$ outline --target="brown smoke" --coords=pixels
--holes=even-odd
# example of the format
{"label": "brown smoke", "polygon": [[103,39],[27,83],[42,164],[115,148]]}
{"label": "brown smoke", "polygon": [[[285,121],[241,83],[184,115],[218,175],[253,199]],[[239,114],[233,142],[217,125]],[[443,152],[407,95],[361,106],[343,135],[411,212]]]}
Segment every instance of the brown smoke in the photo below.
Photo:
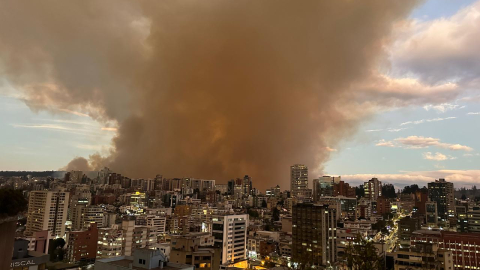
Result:
{"label": "brown smoke", "polygon": [[253,177],[255,186],[263,189],[276,184],[288,188],[289,165],[303,162],[319,173],[332,148],[341,140],[350,137],[366,114],[350,100],[354,95],[350,86],[370,75],[384,55],[384,47],[393,23],[407,15],[416,1],[378,0],[351,1],[347,0],[323,1],[313,0],[291,1],[273,0],[215,1],[177,1],[124,2],[120,1],[5,2],[0,12],[0,69],[9,82],[24,93],[27,104],[34,110],[55,108],[78,109],[88,113],[100,121],[117,120],[119,126],[118,135],[114,140],[115,148],[105,165],[130,177],[152,177],[157,174],[215,179],[220,182],[247,174]]}
{"label": "brown smoke", "polygon": [[65,167],[60,169],[60,170],[65,171],[73,171],[71,170],[80,171],[90,171],[90,165],[88,160],[82,157],[76,157],[68,163]]}

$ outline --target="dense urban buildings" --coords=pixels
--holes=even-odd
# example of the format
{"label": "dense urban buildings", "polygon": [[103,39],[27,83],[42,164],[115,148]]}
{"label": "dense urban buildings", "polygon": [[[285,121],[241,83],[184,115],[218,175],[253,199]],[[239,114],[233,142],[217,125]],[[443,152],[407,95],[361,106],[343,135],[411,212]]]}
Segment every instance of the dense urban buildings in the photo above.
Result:
{"label": "dense urban buildings", "polygon": [[[479,267],[476,255],[480,250],[477,241],[480,224],[480,202],[474,198],[457,198],[452,184],[442,178],[423,188],[413,185],[396,191],[376,178],[365,181],[363,187],[354,187],[337,177],[325,176],[309,179],[307,166],[297,164],[290,167],[291,186],[284,191],[279,184],[264,191],[255,188],[255,179],[248,175],[234,178],[221,185],[218,181],[187,177],[168,178],[159,174],[153,179],[131,179],[105,168],[98,172],[86,173],[70,172],[59,178],[0,178],[0,187],[22,190],[21,196],[28,198],[28,209],[17,225],[16,248],[25,245],[34,267],[41,269],[65,263],[72,267],[92,265],[99,269],[165,269],[250,269],[274,269],[278,267],[290,267],[302,269],[348,268],[349,258],[359,257],[352,253],[360,244],[372,254],[390,269],[427,269],[464,270]],[[28,261],[12,255],[12,269],[16,270]],[[313,189],[307,185],[312,179]]]}

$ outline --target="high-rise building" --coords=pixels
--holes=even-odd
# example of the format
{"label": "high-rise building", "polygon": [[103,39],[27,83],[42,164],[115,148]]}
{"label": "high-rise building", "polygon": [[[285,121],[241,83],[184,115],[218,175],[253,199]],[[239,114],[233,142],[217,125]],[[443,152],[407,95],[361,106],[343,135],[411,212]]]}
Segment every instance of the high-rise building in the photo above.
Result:
{"label": "high-rise building", "polygon": [[215,189],[215,180],[196,179],[191,179],[191,187],[193,190],[197,190],[201,193],[209,191],[214,191]]}
{"label": "high-rise building", "polygon": [[372,179],[364,183],[364,186],[365,198],[372,201],[377,201],[378,197],[382,195],[382,186],[381,181],[380,181],[376,178],[372,178]]}
{"label": "high-rise building", "polygon": [[221,215],[213,216],[212,221],[212,234],[215,238],[215,246],[223,249],[222,250],[221,264],[229,264],[244,260],[247,258],[246,250],[247,244],[247,232],[249,220],[249,216],[245,213],[240,215]]}
{"label": "high-rise building", "polygon": [[454,217],[455,213],[454,188],[453,183],[445,181],[445,179],[439,179],[434,182],[428,183],[428,194],[430,201],[437,202],[437,208],[438,216],[439,220],[443,221],[447,221],[449,217]]}
{"label": "high-rise building", "polygon": [[308,189],[308,167],[304,165],[298,164],[296,164],[290,167],[290,186],[291,194],[292,196],[297,197],[299,193],[303,192],[303,190]]}
{"label": "high-rise building", "polygon": [[71,231],[67,233],[67,258],[69,262],[94,262],[96,258],[97,253],[98,231],[96,223],[91,223],[87,230],[79,231]]}
{"label": "high-rise building", "polygon": [[453,187],[453,183],[448,182],[441,178],[442,179],[435,180],[435,182],[428,183],[428,198],[432,201],[437,203],[438,218],[442,221],[447,221],[451,217],[455,217],[455,197],[454,193],[455,191]]}
{"label": "high-rise building", "polygon": [[248,175],[245,175],[243,179],[243,184],[244,194],[249,195],[253,195],[253,191],[252,180]]}
{"label": "high-rise building", "polygon": [[326,205],[306,204],[298,204],[293,206],[292,221],[292,262],[304,265],[308,264],[312,266],[331,266],[336,260],[337,253],[336,248],[336,209],[330,208]]}
{"label": "high-rise building", "polygon": [[342,217],[344,219],[349,218],[354,220],[356,219],[357,199],[355,198],[350,198],[342,196],[326,196],[320,198],[316,204],[327,205],[331,208],[335,208],[337,212],[336,213],[336,217],[339,221]]}
{"label": "high-rise building", "polygon": [[50,231],[53,236],[63,237],[65,233],[65,223],[67,219],[68,204],[69,198],[69,193],[64,191],[32,191],[30,193],[28,209],[27,220],[25,235],[33,235],[34,232],[46,230]]}
{"label": "high-rise building", "polygon": [[334,196],[334,188],[335,184],[339,184],[341,180],[341,178],[339,177],[323,176],[313,180],[313,198],[314,202],[317,202],[321,197],[326,196]]}

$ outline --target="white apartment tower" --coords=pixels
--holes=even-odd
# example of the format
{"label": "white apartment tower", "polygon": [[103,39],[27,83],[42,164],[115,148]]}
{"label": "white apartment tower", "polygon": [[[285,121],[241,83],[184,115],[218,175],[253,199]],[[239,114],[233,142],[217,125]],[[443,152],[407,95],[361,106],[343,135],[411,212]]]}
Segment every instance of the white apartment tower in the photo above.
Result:
{"label": "white apartment tower", "polygon": [[219,215],[212,218],[213,223],[212,228],[212,234],[215,238],[215,246],[222,248],[222,253],[221,264],[223,265],[244,260],[247,258],[246,250],[247,244],[247,229],[249,221],[247,214],[242,214],[240,215]]}
{"label": "white apartment tower", "polygon": [[46,230],[50,231],[52,236],[64,237],[65,231],[65,223],[67,219],[69,193],[64,191],[30,191],[26,228],[25,235],[31,235],[35,232]]}

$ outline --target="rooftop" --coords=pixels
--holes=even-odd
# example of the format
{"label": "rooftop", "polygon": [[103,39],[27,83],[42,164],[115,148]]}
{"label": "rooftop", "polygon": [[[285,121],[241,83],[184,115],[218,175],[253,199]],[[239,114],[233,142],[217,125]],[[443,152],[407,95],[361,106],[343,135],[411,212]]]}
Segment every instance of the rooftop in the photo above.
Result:
{"label": "rooftop", "polygon": [[[163,266],[163,268],[159,267],[149,269],[152,270],[161,270],[159,269],[168,270],[176,270],[181,269],[185,267],[192,267],[189,265],[184,265],[180,264],[168,263],[167,266]],[[133,261],[128,259],[120,259],[122,260],[118,260],[107,262],[110,264],[121,266],[127,268],[129,268]],[[145,268],[137,267],[133,266],[129,269],[141,270],[145,270]]]}

